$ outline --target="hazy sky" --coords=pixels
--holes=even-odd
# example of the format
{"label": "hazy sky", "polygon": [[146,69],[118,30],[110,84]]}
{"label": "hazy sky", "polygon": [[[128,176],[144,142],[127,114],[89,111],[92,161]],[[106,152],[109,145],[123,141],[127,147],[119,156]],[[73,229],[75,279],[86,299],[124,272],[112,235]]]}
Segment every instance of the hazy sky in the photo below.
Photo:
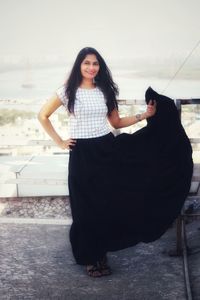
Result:
{"label": "hazy sky", "polygon": [[[7,55],[16,55],[28,57],[40,55],[44,55],[51,56],[55,55],[66,56],[66,60],[72,61],[80,49],[86,46],[94,46],[107,59],[127,59],[141,57],[156,59],[162,59],[166,57],[185,57],[194,46],[200,38],[199,30],[200,26],[200,20],[199,16],[200,6],[199,0],[101,0],[0,0],[0,26],[1,30],[0,37],[1,43],[0,52],[0,56]],[[199,56],[200,51],[197,50],[193,56]]]}
{"label": "hazy sky", "polygon": [[[25,69],[30,61],[31,68],[37,70],[40,65],[38,61],[44,66],[62,67],[64,76],[69,71],[74,60],[80,49],[86,46],[95,47],[104,57],[122,90],[122,95],[141,96],[148,83],[152,84],[162,91],[180,67],[188,55],[200,39],[200,20],[199,16],[200,6],[200,0],[64,0],[0,0],[0,72],[5,91],[4,96],[8,97],[9,85],[6,90],[5,82],[12,82],[11,78],[6,80],[3,72],[13,69]],[[167,92],[174,94],[199,97],[200,61],[200,45],[199,45],[174,80]],[[176,82],[180,79],[184,79],[180,86]],[[153,78],[163,80],[160,82],[154,82]],[[52,79],[56,81],[54,69]],[[35,73],[34,76],[38,78],[40,73]],[[60,71],[58,78],[62,77],[62,71]],[[190,81],[195,80],[195,87]],[[143,80],[141,84],[136,80]],[[176,91],[172,89],[176,86]]]}

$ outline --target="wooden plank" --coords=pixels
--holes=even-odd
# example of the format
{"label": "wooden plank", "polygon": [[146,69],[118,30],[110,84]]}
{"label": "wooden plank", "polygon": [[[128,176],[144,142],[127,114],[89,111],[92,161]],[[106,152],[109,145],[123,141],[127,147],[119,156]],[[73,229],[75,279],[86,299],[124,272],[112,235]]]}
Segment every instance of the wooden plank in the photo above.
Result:
{"label": "wooden plank", "polygon": [[119,105],[129,105],[127,106],[132,105],[130,106],[135,105],[146,105],[146,104],[145,100],[141,99],[141,100],[136,99],[132,99],[126,100],[121,99],[117,101]]}
{"label": "wooden plank", "polygon": [[192,179],[192,181],[195,181],[200,182],[200,164],[194,164],[194,169]]}
{"label": "wooden plank", "polygon": [[49,178],[19,178],[15,179],[9,179],[4,182],[6,184],[18,184],[35,185],[67,185],[67,178],[65,179],[59,178],[61,179]]}
{"label": "wooden plank", "polygon": [[188,99],[176,99],[176,102],[180,103],[181,105],[196,104],[200,104],[200,98],[192,98]]}
{"label": "wooden plank", "polygon": [[190,142],[194,144],[196,144],[200,143],[200,138],[190,138]]}

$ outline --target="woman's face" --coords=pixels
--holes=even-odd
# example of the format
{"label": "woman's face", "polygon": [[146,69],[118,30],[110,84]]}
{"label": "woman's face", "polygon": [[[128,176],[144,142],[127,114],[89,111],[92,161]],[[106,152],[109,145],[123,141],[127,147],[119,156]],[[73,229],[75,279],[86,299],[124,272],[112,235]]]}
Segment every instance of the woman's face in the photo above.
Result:
{"label": "woman's face", "polygon": [[80,68],[82,77],[85,79],[94,79],[96,75],[97,75],[100,68],[99,63],[96,57],[96,55],[92,54],[88,54],[82,62]]}

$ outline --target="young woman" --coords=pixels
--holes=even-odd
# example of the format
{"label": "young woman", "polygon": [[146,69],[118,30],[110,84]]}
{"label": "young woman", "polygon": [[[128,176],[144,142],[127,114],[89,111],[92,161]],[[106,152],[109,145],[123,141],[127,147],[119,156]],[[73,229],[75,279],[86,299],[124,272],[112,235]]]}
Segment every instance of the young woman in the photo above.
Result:
{"label": "young woman", "polygon": [[[126,163],[120,170],[120,165],[122,161],[120,152],[116,150],[123,141],[119,142],[110,131],[110,127],[108,122],[116,129],[132,125],[142,120],[152,117],[156,112],[156,103],[150,101],[145,112],[134,116],[126,117],[119,117],[117,101],[118,90],[117,86],[113,81],[111,73],[103,58],[94,48],[86,47],[79,52],[67,81],[42,108],[39,113],[38,118],[45,130],[58,146],[62,149],[70,149],[69,170],[68,181],[73,222],[70,231],[70,239],[74,256],[77,263],[82,265],[86,265],[88,275],[95,277],[111,274],[111,270],[107,263],[106,252],[121,249],[136,243],[134,239],[133,243],[125,242],[124,235],[131,224],[126,223],[124,228],[123,220],[119,220],[120,204],[120,200],[117,196],[117,189],[120,185],[120,179],[124,171],[126,174]],[[61,104],[65,106],[69,114],[69,125],[70,139],[63,140],[55,130],[49,118]],[[127,190],[130,188],[121,186],[121,190]],[[121,217],[125,219],[128,212]]]}

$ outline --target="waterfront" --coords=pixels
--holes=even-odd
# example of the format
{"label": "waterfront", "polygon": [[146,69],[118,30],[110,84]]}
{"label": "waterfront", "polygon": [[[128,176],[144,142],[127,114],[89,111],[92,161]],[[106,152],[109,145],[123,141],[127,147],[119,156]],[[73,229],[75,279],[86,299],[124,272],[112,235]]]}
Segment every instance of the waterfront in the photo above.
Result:
{"label": "waterfront", "polygon": [[[37,110],[41,104],[55,93],[56,89],[60,87],[64,82],[69,69],[66,69],[64,65],[63,67],[41,68],[30,70],[14,70],[0,73],[0,99],[5,101],[1,102],[1,108],[7,107],[9,105],[8,100],[17,100],[14,104],[15,106],[29,104],[33,110]],[[120,69],[120,66],[113,69],[113,77],[120,89],[119,99],[144,99],[145,90],[150,86],[160,93],[164,91],[167,84],[173,73],[166,74],[165,69],[162,70],[162,66],[157,70],[146,67],[146,75],[144,70],[140,72],[140,69],[132,70]],[[199,72],[195,72],[195,69],[190,69],[185,73],[191,72],[190,76],[185,74],[185,75],[179,77],[174,81],[171,84],[164,93],[168,96],[174,99],[177,98],[198,98],[200,94],[199,80],[200,76]],[[24,87],[27,82],[28,77],[28,82],[31,86],[30,88]],[[142,70],[145,67],[141,67]]]}

